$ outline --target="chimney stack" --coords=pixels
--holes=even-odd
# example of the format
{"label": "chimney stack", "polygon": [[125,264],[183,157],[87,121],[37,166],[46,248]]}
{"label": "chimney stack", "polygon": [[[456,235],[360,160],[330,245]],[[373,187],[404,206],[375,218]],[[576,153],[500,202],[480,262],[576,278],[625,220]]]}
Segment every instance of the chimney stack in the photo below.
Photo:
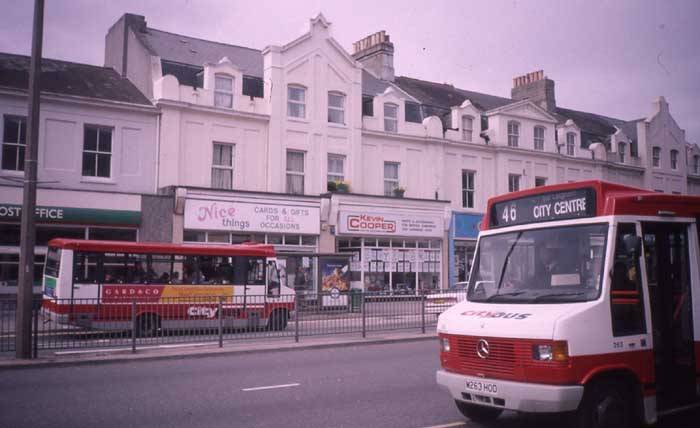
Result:
{"label": "chimney stack", "polygon": [[540,70],[513,78],[513,87],[511,91],[511,97],[516,100],[523,100],[527,99],[537,104],[541,107],[551,112],[556,111],[556,106],[554,85],[554,81],[545,76],[543,70]]}
{"label": "chimney stack", "polygon": [[353,58],[361,63],[366,68],[383,80],[390,81],[394,81],[394,71],[393,62],[394,46],[390,41],[390,37],[382,30],[353,43]]}

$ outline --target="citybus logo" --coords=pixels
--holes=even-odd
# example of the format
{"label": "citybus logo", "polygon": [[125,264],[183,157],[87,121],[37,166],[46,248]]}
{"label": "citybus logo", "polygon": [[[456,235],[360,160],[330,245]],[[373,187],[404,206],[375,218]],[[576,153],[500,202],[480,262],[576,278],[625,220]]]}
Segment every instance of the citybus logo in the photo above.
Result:
{"label": "citybus logo", "polygon": [[527,313],[498,312],[488,311],[475,311],[471,310],[460,313],[462,314],[460,315],[481,318],[492,318],[515,319],[519,320],[526,319],[533,314]]}
{"label": "citybus logo", "polygon": [[383,216],[377,215],[367,215],[363,214],[361,215],[349,215],[347,218],[347,227],[349,231],[374,231],[390,233],[396,233],[396,222],[391,220],[385,220]]}

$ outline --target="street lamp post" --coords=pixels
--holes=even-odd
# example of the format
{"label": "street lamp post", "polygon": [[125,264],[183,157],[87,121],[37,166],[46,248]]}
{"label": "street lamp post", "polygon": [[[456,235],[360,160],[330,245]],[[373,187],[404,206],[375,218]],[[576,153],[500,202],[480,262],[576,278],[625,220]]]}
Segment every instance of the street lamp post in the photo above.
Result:
{"label": "street lamp post", "polygon": [[24,166],[23,201],[21,216],[21,232],[19,269],[17,299],[16,332],[16,357],[25,359],[32,358],[32,349],[31,333],[35,235],[35,223],[34,219],[36,204],[38,136],[39,128],[40,84],[43,30],[44,0],[35,0],[31,59],[29,73],[29,103],[27,125],[27,135]]}

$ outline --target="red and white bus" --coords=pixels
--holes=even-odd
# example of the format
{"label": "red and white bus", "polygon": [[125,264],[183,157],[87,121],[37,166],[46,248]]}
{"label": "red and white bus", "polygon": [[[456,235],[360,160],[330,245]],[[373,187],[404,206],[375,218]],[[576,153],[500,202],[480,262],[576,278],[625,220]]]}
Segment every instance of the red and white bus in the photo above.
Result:
{"label": "red and white bus", "polygon": [[652,425],[659,415],[700,406],[700,250],[699,245],[700,197],[663,194],[599,181],[590,181],[537,188],[495,197],[488,202],[467,290],[467,299],[444,312],[438,319],[441,369],[437,373],[437,382],[448,390],[461,412],[473,420],[495,419],[505,409],[523,412],[573,412],[578,426],[626,428],[641,421]]}
{"label": "red and white bus", "polygon": [[66,323],[99,330],[130,330],[136,321],[137,333],[141,336],[154,336],[159,330],[194,327],[217,327],[221,321],[224,327],[253,327],[266,326],[277,331],[286,328],[290,314],[294,309],[294,290],[280,284],[273,246],[252,243],[236,245],[207,245],[53,239],[49,243],[43,280],[44,299],[43,309],[46,314],[60,323]]}

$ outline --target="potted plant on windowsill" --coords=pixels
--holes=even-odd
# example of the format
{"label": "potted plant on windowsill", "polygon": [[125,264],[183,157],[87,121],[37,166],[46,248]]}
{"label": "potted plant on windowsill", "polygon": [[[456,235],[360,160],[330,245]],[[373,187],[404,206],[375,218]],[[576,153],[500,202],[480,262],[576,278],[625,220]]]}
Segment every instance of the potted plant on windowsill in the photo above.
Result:
{"label": "potted plant on windowsill", "polygon": [[341,180],[339,180],[335,182],[337,192],[342,193],[346,193],[350,192],[350,186],[349,182]]}
{"label": "potted plant on windowsill", "polygon": [[399,186],[399,187],[394,188],[393,192],[394,196],[400,198],[404,197],[404,194],[406,190],[406,188],[404,187]]}
{"label": "potted plant on windowsill", "polygon": [[335,181],[328,181],[327,184],[327,191],[332,192],[338,191],[337,190],[337,186]]}

